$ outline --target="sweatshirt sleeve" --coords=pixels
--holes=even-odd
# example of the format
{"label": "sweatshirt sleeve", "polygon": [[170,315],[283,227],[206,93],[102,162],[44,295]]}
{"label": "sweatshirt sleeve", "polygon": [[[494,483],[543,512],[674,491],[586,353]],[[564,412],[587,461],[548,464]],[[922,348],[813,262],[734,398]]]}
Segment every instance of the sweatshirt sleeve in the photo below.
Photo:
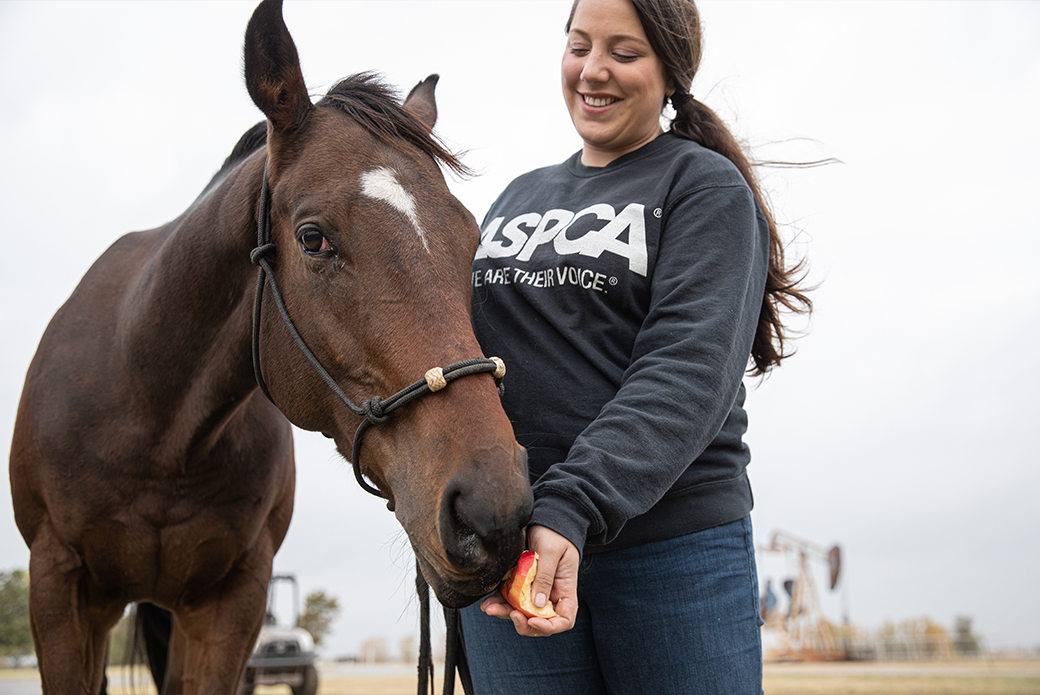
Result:
{"label": "sweatshirt sleeve", "polygon": [[536,500],[532,522],[552,528],[582,549],[586,543],[605,544],[617,536],[626,521],[650,509],[716,437],[734,404],[748,361],[763,298],[768,252],[768,229],[750,190],[743,184],[704,186],[674,199],[664,211],[661,241],[652,274],[649,311],[638,332],[629,366],[617,393],[577,438],[564,461],[551,465],[533,486]]}

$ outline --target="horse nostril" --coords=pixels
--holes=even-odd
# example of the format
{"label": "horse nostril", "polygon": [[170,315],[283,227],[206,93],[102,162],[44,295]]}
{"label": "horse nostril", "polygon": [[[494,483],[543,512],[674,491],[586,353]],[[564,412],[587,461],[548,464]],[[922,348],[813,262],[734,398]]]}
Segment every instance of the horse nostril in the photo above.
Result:
{"label": "horse nostril", "polygon": [[477,568],[486,561],[487,554],[480,539],[486,532],[487,521],[476,507],[469,503],[460,485],[452,484],[445,490],[440,511],[441,523],[441,538],[446,554],[453,564],[461,568]]}
{"label": "horse nostril", "polygon": [[480,492],[476,491],[463,479],[455,479],[446,489],[443,495],[440,513],[440,535],[448,559],[458,567],[466,569],[479,569],[508,555],[507,561],[522,551],[524,529],[530,514],[530,507],[524,499],[518,504],[508,504],[508,495],[494,489]]}

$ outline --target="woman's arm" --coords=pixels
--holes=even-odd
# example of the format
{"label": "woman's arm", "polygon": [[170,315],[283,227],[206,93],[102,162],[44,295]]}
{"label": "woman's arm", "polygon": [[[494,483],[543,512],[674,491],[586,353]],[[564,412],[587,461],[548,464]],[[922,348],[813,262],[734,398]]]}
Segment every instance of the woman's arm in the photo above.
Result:
{"label": "woman's arm", "polygon": [[698,188],[677,199],[664,211],[661,241],[652,275],[650,307],[636,338],[631,361],[618,392],[574,442],[565,461],[553,465],[534,485],[535,507],[532,523],[551,528],[581,549],[586,542],[605,543],[616,537],[626,521],[650,509],[716,437],[732,408],[746,369],[763,296],[768,248],[768,231],[748,187],[736,184]]}

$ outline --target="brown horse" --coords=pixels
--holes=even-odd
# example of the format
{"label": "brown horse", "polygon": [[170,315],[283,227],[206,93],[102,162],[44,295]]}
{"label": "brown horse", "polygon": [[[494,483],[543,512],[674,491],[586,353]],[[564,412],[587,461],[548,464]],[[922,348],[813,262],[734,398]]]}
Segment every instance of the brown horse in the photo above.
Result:
{"label": "brown horse", "polygon": [[[470,264],[480,236],[474,219],[449,192],[438,164],[460,166],[430,135],[435,120],[434,78],[419,84],[402,105],[370,75],[349,77],[312,105],[278,0],[263,0],[245,33],[247,91],[268,120],[245,136],[206,190],[182,216],[154,229],[119,238],[90,269],[50,323],[29,369],[16,421],[9,469],[17,525],[31,550],[31,620],[45,693],[99,693],[106,655],[106,638],[129,602],[150,601],[173,612],[173,632],[163,692],[234,693],[263,619],[273,557],[286,533],[294,503],[294,460],[289,422],[334,437],[339,452],[351,457],[358,423],[382,423],[377,400],[419,380],[428,369],[483,357],[469,325]],[[532,504],[525,457],[501,408],[493,376],[483,370],[399,408],[387,422],[370,427],[359,449],[361,471],[390,502],[430,583],[443,604],[465,606],[492,589],[521,550]],[[250,353],[258,268],[250,261],[259,219],[270,221],[270,244],[252,255],[273,274],[260,286],[270,295],[274,276],[291,320],[291,330],[271,300],[259,305],[258,367],[271,401],[258,389]],[[315,370],[291,334],[294,330],[335,387],[353,402],[369,403],[358,416]]]}

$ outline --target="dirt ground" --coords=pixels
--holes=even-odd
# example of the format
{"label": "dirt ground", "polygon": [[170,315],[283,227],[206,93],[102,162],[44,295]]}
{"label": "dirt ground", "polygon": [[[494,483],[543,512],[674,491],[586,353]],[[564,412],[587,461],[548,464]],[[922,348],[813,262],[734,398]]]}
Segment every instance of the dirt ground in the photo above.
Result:
{"label": "dirt ground", "polygon": [[[879,663],[765,664],[764,689],[767,695],[1040,695],[1040,661],[1006,662],[974,662],[912,663]],[[318,695],[416,695],[416,676],[409,674],[378,674],[344,673],[342,669],[326,669]],[[273,687],[263,693],[287,693],[289,689]],[[441,693],[439,676],[436,693]],[[455,692],[462,695],[460,684]]]}
{"label": "dirt ground", "polygon": [[764,689],[767,695],[1040,695],[1040,661],[1016,661],[1004,662],[980,660],[967,662],[834,663],[820,664],[765,664]]}
{"label": "dirt ground", "polygon": [[[767,695],[1040,695],[1040,660],[1020,661],[997,661],[980,660],[971,662],[805,663],[766,663],[764,675],[764,689]],[[323,664],[320,668],[319,695],[416,695],[417,679],[414,666],[401,664],[375,665]],[[0,669],[0,695],[30,695],[40,692],[38,673],[33,669]],[[143,672],[137,673],[132,688],[123,669],[110,669],[110,694],[115,695],[154,695],[154,688]],[[290,695],[288,686],[265,686],[257,689],[257,695]],[[441,693],[442,670],[437,667],[437,694]],[[463,690],[459,684],[455,692],[461,695]]]}
{"label": "dirt ground", "polygon": [[[914,663],[877,663],[765,664],[764,689],[767,695],[1040,695],[1040,661],[1018,662],[973,662]],[[399,672],[365,672],[357,667],[341,667],[331,666],[324,669],[319,695],[415,695],[417,682],[411,667],[402,666]],[[258,694],[288,693],[287,687],[258,690]],[[437,693],[441,692],[441,671],[438,667]],[[455,693],[462,694],[461,685],[457,685]]]}

